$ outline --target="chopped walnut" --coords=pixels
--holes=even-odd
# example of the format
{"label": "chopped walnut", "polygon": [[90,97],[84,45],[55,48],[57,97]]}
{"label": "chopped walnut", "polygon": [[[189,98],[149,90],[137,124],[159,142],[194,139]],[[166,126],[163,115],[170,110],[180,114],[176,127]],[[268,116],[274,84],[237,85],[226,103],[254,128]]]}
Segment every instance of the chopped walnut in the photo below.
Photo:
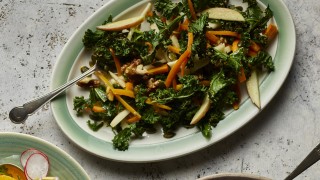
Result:
{"label": "chopped walnut", "polygon": [[148,91],[151,91],[157,88],[161,84],[161,80],[155,80],[154,78],[150,78],[147,83]]}

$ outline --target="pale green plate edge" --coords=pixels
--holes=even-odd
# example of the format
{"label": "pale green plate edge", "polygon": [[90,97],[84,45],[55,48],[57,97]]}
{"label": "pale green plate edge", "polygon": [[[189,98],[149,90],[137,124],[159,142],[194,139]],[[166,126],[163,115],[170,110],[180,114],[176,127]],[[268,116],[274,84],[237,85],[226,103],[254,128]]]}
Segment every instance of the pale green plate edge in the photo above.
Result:
{"label": "pale green plate edge", "polygon": [[[193,134],[179,139],[169,140],[164,143],[145,145],[136,145],[130,146],[129,150],[125,151],[120,151],[114,150],[111,142],[107,142],[96,138],[92,136],[80,128],[71,117],[67,109],[66,99],[63,95],[51,102],[51,108],[57,123],[68,138],[84,150],[101,157],[117,161],[132,162],[148,162],[168,159],[184,155],[202,149],[219,141],[236,131],[248,122],[260,112],[250,101],[245,102],[239,110],[232,113],[213,130],[213,137],[209,140],[205,139],[200,133]],[[291,16],[285,4],[280,0],[260,0],[265,5],[269,4],[272,8],[276,22],[279,28],[279,33],[278,46],[275,58],[276,71],[271,73],[264,81],[261,85],[261,101],[264,108],[267,105],[279,90],[286,78],[292,66],[295,50],[296,38],[294,24]],[[108,3],[87,19],[78,29],[68,41],[57,60],[53,72],[51,84],[51,90],[66,82],[71,68],[77,56],[83,47],[81,40],[86,29],[94,29],[95,26],[100,24],[107,18],[109,14],[116,15],[135,4],[140,2],[140,0],[132,0],[128,1],[112,1]]]}
{"label": "pale green plate edge", "polygon": [[[34,148],[39,150],[45,153],[48,157],[50,165],[49,175],[58,177],[61,179],[69,178],[70,179],[90,179],[88,175],[78,162],[77,162],[69,155],[65,152],[54,145],[46,141],[31,135],[13,132],[0,132],[0,159],[5,158],[3,154],[10,155],[20,155],[21,153],[29,148]],[[16,165],[21,167],[20,163]],[[4,149],[7,152],[3,152]]]}

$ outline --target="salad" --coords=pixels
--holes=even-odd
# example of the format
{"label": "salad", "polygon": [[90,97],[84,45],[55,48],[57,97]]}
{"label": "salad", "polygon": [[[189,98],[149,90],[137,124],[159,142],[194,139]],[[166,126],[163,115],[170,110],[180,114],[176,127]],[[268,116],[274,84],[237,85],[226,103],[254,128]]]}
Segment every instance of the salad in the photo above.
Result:
{"label": "salad", "polygon": [[115,135],[112,141],[115,149],[123,151],[128,149],[130,142],[134,139],[143,138],[144,133],[152,133],[161,130],[164,138],[172,138],[179,127],[198,128],[205,138],[210,138],[213,129],[224,117],[224,110],[231,108],[236,110],[240,108],[241,96],[241,86],[246,86],[248,94],[254,104],[260,109],[258,73],[263,72],[271,72],[275,70],[272,58],[267,51],[268,47],[276,37],[278,31],[276,25],[270,23],[273,14],[269,6],[263,10],[258,6],[257,0],[243,0],[247,8],[230,4],[228,0],[183,0],[179,2],[174,2],[170,0],[158,0],[148,4],[139,16],[114,22],[111,16],[101,25],[94,30],[89,29],[84,33],[83,42],[85,49],[93,53],[87,66],[81,67],[81,72],[84,72],[96,63],[101,70],[95,72],[94,76],[87,77],[77,83],[79,87],[88,89],[90,93],[88,97],[76,96],[73,103],[75,112],[78,116],[89,115],[88,125],[94,132],[106,126],[111,128]]}

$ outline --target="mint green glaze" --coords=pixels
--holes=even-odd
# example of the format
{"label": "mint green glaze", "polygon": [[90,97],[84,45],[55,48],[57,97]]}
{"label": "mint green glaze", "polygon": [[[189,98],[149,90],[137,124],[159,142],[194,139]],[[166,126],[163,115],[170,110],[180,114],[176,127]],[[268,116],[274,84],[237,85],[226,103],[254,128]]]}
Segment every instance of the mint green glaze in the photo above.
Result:
{"label": "mint green glaze", "polygon": [[[215,143],[223,139],[243,126],[259,113],[259,110],[248,100],[242,104],[240,109],[229,114],[213,131],[213,137],[209,140],[206,139],[199,133],[190,134],[183,137],[170,139],[164,143],[158,143],[143,145],[133,145],[125,152],[114,150],[111,142],[104,141],[96,138],[89,134],[79,127],[71,117],[66,104],[66,97],[62,96],[51,103],[52,111],[58,124],[67,137],[80,147],[92,154],[105,158],[118,161],[135,162],[145,162],[162,160],[180,156],[199,150]],[[274,16],[280,32],[277,49],[274,61],[277,70],[266,77],[261,85],[261,101],[264,108],[267,105],[277,92],[285,80],[288,74],[292,64],[295,48],[295,31],[291,16],[283,2],[280,0],[260,0],[265,5],[269,4],[274,12]],[[66,82],[75,59],[83,47],[81,40],[86,29],[93,28],[101,23],[108,17],[110,12],[114,16],[126,9],[139,2],[139,0],[132,0],[124,2],[120,1],[113,1],[103,7],[90,17],[75,33],[69,40],[58,59],[53,73],[51,87],[53,89]]]}
{"label": "mint green glaze", "polygon": [[83,169],[73,158],[63,151],[54,145],[43,140],[39,138],[29,135],[17,133],[10,133],[0,133],[0,159],[1,163],[11,163],[21,167],[20,162],[20,157],[21,153],[29,148],[34,148],[39,150],[43,152],[48,156],[50,165],[49,172],[48,176],[53,176],[58,177],[61,179],[90,179],[86,172]]}

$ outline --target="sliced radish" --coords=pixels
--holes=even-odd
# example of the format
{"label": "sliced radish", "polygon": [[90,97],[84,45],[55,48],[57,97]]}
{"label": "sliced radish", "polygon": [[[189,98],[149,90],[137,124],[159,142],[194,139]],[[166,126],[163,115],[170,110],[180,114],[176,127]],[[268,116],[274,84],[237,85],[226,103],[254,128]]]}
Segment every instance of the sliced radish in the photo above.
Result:
{"label": "sliced radish", "polygon": [[24,168],[25,174],[26,176],[31,179],[39,179],[47,176],[49,169],[49,161],[47,157],[42,153],[33,153],[27,160]]}
{"label": "sliced radish", "polygon": [[22,152],[20,159],[21,164],[24,168],[28,159],[32,154],[39,153],[43,154],[46,159],[48,159],[48,157],[42,152],[38,150],[33,148],[30,148]]}

